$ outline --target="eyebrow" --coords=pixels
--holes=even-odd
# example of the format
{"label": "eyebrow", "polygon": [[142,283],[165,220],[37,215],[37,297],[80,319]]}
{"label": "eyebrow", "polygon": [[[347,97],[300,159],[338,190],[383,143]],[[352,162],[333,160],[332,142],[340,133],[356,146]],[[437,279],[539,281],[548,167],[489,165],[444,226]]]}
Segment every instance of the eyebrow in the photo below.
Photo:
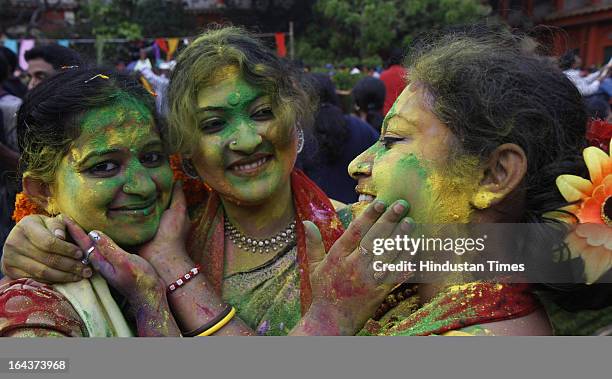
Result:
{"label": "eyebrow", "polygon": [[399,118],[409,125],[414,127],[418,129],[419,127],[418,123],[417,121],[413,119],[409,119],[398,113],[395,113],[384,122],[383,127],[381,131],[381,137],[387,130],[389,121],[394,118]]}
{"label": "eyebrow", "polygon": [[[97,157],[115,153],[122,152],[124,149],[112,148],[108,148],[110,149],[96,150],[90,152],[83,158],[77,162],[77,166],[83,166],[87,161],[93,157]],[[142,148],[143,149],[149,148],[153,146],[163,146],[162,141],[150,141],[145,144]]]}
{"label": "eyebrow", "polygon": [[[224,111],[229,108],[233,108],[233,106],[218,105],[216,106],[205,106],[197,109],[196,113],[198,114],[209,111]],[[242,101],[240,102],[242,103],[246,102],[250,104],[262,98],[267,96],[269,96],[263,93],[258,93],[254,95],[254,96],[246,98]]]}

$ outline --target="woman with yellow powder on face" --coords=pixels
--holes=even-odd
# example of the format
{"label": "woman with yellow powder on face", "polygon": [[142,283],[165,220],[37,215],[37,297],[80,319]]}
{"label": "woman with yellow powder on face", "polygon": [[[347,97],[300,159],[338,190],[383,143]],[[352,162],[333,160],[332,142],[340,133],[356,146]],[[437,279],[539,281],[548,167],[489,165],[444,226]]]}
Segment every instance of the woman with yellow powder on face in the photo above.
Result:
{"label": "woman with yellow powder on face", "polygon": [[[0,336],[151,336],[180,335],[180,331],[171,313],[164,286],[152,266],[141,257],[127,253],[153,239],[171,200],[173,178],[158,126],[151,97],[136,81],[127,76],[114,73],[102,74],[94,70],[73,71],[55,76],[29,93],[18,113],[20,146],[22,151],[21,164],[24,192],[48,215],[62,214],[72,237],[80,247],[89,249],[89,259],[98,274],[77,282],[48,286],[30,279],[18,279],[0,286]],[[171,209],[179,204],[181,197],[177,189]],[[167,238],[168,247],[176,242],[176,238]],[[101,247],[94,250],[92,241]],[[111,288],[119,293],[111,296]],[[89,236],[82,229],[90,231]]]}
{"label": "woman with yellow powder on face", "polygon": [[[363,205],[374,199],[390,202],[401,197],[411,204],[410,216],[419,224],[480,223],[529,223],[532,236],[523,236],[526,244],[520,244],[512,233],[500,233],[498,244],[510,257],[540,257],[552,263],[552,248],[540,242],[540,236],[555,232],[557,221],[550,218],[551,212],[568,204],[554,184],[560,174],[585,172],[580,155],[585,145],[586,116],[579,93],[569,81],[543,58],[525,50],[521,39],[507,32],[477,26],[438,37],[415,52],[410,62],[411,83],[402,93],[386,117],[379,142],[354,160],[349,167],[350,174],[358,180],[357,190],[366,201],[357,206]],[[536,286],[523,283],[465,282],[465,278],[445,274],[446,278],[433,283],[420,284],[412,293],[411,303],[392,308],[399,300],[393,294],[361,332],[365,335],[424,335],[437,334],[460,335],[544,335],[553,333],[549,319],[534,294]],[[409,179],[413,185],[407,186],[397,178]]]}

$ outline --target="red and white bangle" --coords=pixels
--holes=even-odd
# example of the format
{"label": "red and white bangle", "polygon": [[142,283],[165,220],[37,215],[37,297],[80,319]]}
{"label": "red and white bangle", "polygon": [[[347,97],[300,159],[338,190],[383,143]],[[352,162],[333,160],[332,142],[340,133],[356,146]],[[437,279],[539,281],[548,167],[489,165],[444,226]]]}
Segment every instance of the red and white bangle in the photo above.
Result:
{"label": "red and white bangle", "polygon": [[198,264],[187,273],[172,283],[167,287],[167,292],[170,293],[174,292],[174,291],[183,286],[187,282],[191,280],[191,279],[199,274],[201,270],[201,266]]}

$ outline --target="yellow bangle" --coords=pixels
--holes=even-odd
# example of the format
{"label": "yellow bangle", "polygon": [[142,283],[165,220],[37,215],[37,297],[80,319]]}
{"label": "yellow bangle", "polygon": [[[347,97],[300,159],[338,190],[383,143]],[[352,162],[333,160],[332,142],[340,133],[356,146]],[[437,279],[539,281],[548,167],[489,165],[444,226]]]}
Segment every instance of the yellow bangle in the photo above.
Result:
{"label": "yellow bangle", "polygon": [[230,311],[227,316],[226,316],[216,324],[209,329],[197,335],[197,337],[208,336],[212,335],[213,334],[218,331],[228,323],[229,323],[234,316],[236,312],[236,310],[233,306]]}

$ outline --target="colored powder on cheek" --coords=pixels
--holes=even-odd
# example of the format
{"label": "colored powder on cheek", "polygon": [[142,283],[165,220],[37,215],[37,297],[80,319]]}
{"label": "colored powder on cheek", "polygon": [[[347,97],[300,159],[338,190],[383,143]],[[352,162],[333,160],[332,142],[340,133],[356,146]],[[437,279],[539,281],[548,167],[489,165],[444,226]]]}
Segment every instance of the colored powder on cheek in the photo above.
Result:
{"label": "colored powder on cheek", "polygon": [[401,158],[398,162],[398,166],[402,168],[407,170],[411,169],[415,170],[419,178],[423,180],[427,178],[428,174],[428,170],[424,166],[422,162],[413,154],[409,154],[407,157]]}
{"label": "colored powder on cheek", "polygon": [[431,190],[432,197],[430,213],[437,218],[431,221],[439,224],[448,223],[465,223],[469,222],[472,211],[471,202],[479,186],[481,178],[480,162],[477,157],[463,156],[454,160],[447,165],[437,169],[432,172],[428,179]]}

